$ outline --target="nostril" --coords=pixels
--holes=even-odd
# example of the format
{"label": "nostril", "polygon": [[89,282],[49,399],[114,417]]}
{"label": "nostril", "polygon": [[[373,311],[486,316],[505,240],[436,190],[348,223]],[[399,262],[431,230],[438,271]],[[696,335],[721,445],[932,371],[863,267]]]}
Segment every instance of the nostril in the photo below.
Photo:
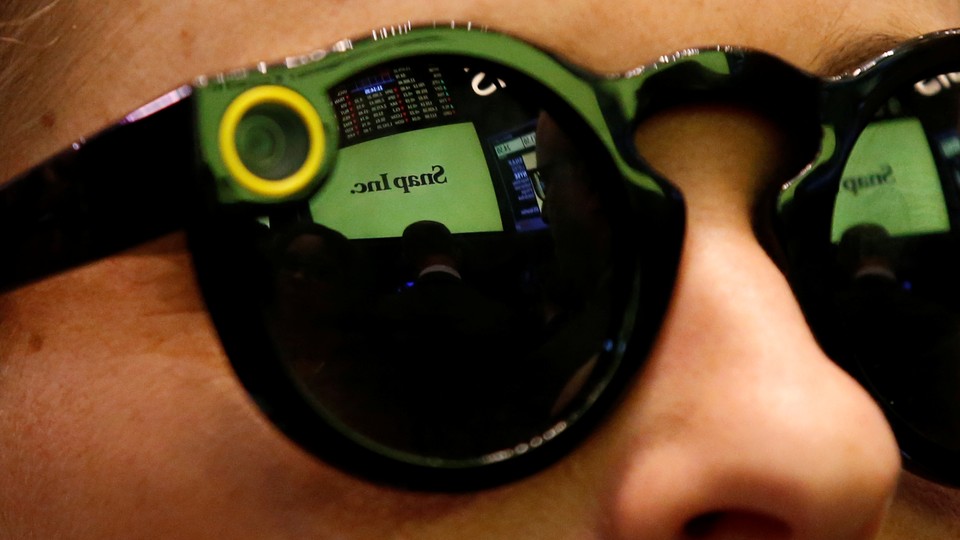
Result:
{"label": "nostril", "polygon": [[790,528],[784,521],[762,514],[746,511],[718,511],[702,514],[690,520],[684,528],[684,537],[691,540],[735,539],[777,539],[788,538],[792,535]]}

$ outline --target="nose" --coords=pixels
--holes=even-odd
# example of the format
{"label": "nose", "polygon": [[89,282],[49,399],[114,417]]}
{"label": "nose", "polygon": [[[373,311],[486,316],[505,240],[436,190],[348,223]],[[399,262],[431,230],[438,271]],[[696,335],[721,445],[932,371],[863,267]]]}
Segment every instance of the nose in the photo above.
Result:
{"label": "nose", "polygon": [[637,139],[642,153],[683,191],[688,211],[687,232],[673,300],[658,341],[628,402],[616,419],[617,462],[606,479],[610,487],[609,519],[616,537],[652,539],[774,538],[809,539],[870,538],[876,533],[895,487],[900,464],[895,442],[882,414],[862,388],[824,355],[812,336],[783,275],[756,237],[755,209],[782,157],[781,140],[773,127],[748,114],[716,107],[671,113],[642,126]]}

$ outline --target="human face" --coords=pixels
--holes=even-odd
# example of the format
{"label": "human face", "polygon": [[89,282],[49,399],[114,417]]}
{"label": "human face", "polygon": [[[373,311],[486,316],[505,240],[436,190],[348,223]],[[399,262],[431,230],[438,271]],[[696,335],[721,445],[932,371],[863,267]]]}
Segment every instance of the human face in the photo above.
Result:
{"label": "human face", "polygon": [[[612,417],[574,453],[539,475],[496,489],[461,496],[403,492],[353,479],[300,451],[263,420],[230,371],[196,288],[183,236],[175,235],[6,294],[0,300],[0,529],[6,537],[178,537],[643,538],[871,538],[943,538],[960,536],[960,499],[955,492],[900,473],[895,444],[880,412],[861,388],[820,352],[779,269],[765,250],[756,208],[766,190],[782,182],[784,151],[774,127],[743,110],[704,105],[679,109],[642,125],[636,138],[644,156],[680,189],[687,204],[687,230],[677,282],[667,319],[645,367]],[[960,26],[960,5],[944,0],[917,0],[907,11],[895,0],[745,2],[732,0],[623,1],[603,6],[571,0],[530,0],[522,4],[474,0],[326,2],[292,0],[264,6],[260,1],[61,1],[36,19],[0,28],[16,30],[23,45],[4,41],[26,73],[0,95],[0,178],[6,178],[190,77],[309,50],[378,26],[413,20],[470,20],[517,35],[597,72],[621,72],[678,48],[724,42],[767,50],[805,69],[824,73],[857,59],[861,43],[886,45],[927,31]]]}

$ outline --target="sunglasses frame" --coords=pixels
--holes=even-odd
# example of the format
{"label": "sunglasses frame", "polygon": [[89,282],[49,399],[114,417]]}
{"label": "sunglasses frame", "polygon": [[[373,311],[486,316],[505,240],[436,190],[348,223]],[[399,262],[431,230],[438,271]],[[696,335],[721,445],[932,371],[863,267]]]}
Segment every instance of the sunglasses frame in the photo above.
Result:
{"label": "sunglasses frame", "polygon": [[[669,299],[683,236],[682,196],[644,161],[634,145],[634,131],[645,119],[672,108],[705,101],[741,104],[799,128],[809,140],[809,164],[782,189],[771,212],[780,239],[829,242],[831,208],[817,206],[823,189],[838,189],[841,174],[857,137],[893,89],[960,68],[960,34],[952,29],[915,38],[844,76],[819,78],[760,51],[721,46],[683,50],[619,76],[597,76],[507,35],[449,27],[417,28],[407,26],[374,32],[373,40],[339,42],[331,49],[195,80],[132,112],[117,125],[75,144],[0,187],[0,247],[14,262],[0,269],[0,290],[8,290],[62,270],[109,255],[179,229],[187,228],[201,282],[216,279],[220,270],[215,258],[218,222],[305,200],[318,190],[336,161],[339,140],[327,91],[352,74],[388,61],[427,55],[453,55],[497,65],[527,77],[564,104],[598,142],[630,189],[666,201],[673,210],[650,252],[666,257],[652,267],[659,290],[644,288],[637,274],[618,346],[623,366],[614,371],[600,396],[577,413],[577,421],[550,442],[503,459],[468,467],[406,462],[365,448],[330,426],[320,428],[310,419],[312,404],[294,394],[278,370],[236,358],[255,357],[262,344],[249,348],[230,345],[248,330],[247,323],[218,323],[224,345],[242,380],[262,409],[293,439],[326,460],[368,478],[415,489],[470,490],[500,484],[538,471],[564,456],[590,433],[616,403],[640,367],[656,335]],[[316,170],[276,193],[237,178],[222,141],[221,120],[238,95],[264,85],[289,87],[304,95],[317,112],[324,138]],[[889,417],[903,449],[906,466],[937,481],[960,485],[958,453],[935,448],[900,425],[896,417]],[[215,321],[229,320],[237,301],[207,288],[203,291]]]}
{"label": "sunglasses frame", "polygon": [[[608,134],[593,137],[607,122],[592,89],[580,73],[540,50],[501,34],[440,28],[406,30],[388,38],[338,44],[336,54],[317,53],[306,64],[295,58],[275,67],[281,74],[276,76],[269,68],[233,75],[230,81],[200,87],[197,92],[199,146],[211,173],[214,190],[203,199],[216,201],[203,224],[189,228],[198,278],[229,358],[248,391],[284,433],[314,454],[344,470],[373,481],[418,490],[441,491],[471,491],[509,482],[541,470],[570,452],[606,417],[639,367],[656,334],[671,291],[683,232],[683,208],[678,192],[660,179],[643,172],[634,156],[621,156],[615,151],[616,140]],[[643,249],[620,251],[618,268],[632,267],[622,281],[624,307],[604,356],[611,367],[590,381],[595,390],[553,426],[500,451],[470,459],[449,460],[397,452],[356,436],[318,413],[318,405],[298,391],[281,362],[264,362],[273,355],[270,342],[250,316],[237,316],[245,307],[235,293],[244,287],[224,281],[230,267],[249,266],[235,256],[245,248],[228,244],[231,233],[269,209],[298,204],[313,195],[318,186],[304,185],[302,190],[279,196],[266,195],[235,181],[221,155],[220,125],[227,109],[249,90],[265,84],[287,86],[310,98],[324,121],[337,119],[327,96],[340,83],[376,66],[423,56],[450,58],[494,66],[512,87],[512,77],[525,79],[524,86],[536,85],[544,97],[544,107],[562,115],[561,122],[591,136],[597,144],[590,151],[603,154],[628,190],[627,196],[633,209],[642,206],[637,199],[654,199],[665,208],[660,216],[651,214],[622,228],[637,231],[660,229],[660,237],[643,239]],[[325,125],[325,167],[337,167],[338,129]],[[659,261],[640,268],[639,257]]]}

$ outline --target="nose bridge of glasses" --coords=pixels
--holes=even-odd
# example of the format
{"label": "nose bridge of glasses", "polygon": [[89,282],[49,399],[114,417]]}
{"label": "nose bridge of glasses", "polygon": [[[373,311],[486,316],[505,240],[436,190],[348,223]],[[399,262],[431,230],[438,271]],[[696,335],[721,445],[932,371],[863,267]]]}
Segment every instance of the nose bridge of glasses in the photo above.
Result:
{"label": "nose bridge of glasses", "polygon": [[[630,106],[624,106],[626,129],[633,134],[648,127],[651,120],[682,111],[718,107],[733,113],[760,119],[774,130],[782,142],[779,154],[781,158],[770,173],[784,180],[793,176],[814,158],[820,145],[819,98],[817,90],[820,84],[819,79],[763,52],[725,48],[710,50],[688,51],[661,58],[661,62],[633,72],[615,83],[625,85],[619,92],[621,99],[631,100]],[[640,160],[651,166],[652,156],[642,147],[631,148]],[[696,141],[683,141],[682,144],[696,144]]]}

